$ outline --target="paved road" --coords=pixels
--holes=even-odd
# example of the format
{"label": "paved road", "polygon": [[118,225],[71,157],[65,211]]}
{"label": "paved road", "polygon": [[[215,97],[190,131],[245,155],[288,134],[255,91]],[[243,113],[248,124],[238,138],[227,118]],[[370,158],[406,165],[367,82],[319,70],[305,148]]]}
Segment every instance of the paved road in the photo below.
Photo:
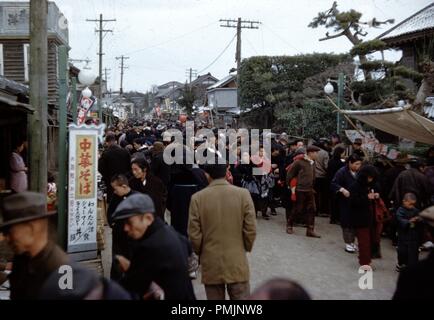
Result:
{"label": "paved road", "polygon": [[[305,237],[305,228],[295,228],[295,235],[286,235],[283,209],[278,211],[279,215],[268,221],[258,218],[258,228],[257,237],[253,251],[249,256],[251,271],[251,288],[255,288],[268,279],[275,277],[285,277],[299,282],[311,295],[315,299],[348,299],[359,300],[372,299],[377,300],[390,299],[395,289],[398,274],[394,271],[396,254],[389,240],[384,239],[382,245],[383,259],[374,260],[375,270],[373,276],[373,290],[361,290],[358,286],[359,279],[357,255],[346,253],[343,249],[340,226],[328,224],[328,219],[322,218],[317,218],[317,226],[316,231],[322,235],[322,239],[314,239]],[[109,276],[111,256],[110,252],[111,244],[110,228],[106,227],[106,249],[103,253],[104,274]],[[205,299],[205,293],[199,279],[194,281],[195,290],[198,299]],[[8,292],[0,291],[0,300],[8,297]]]}
{"label": "paved road", "polygon": [[[311,295],[315,299],[341,299],[364,300],[370,299],[375,300],[390,299],[395,289],[398,274],[394,271],[395,265],[396,253],[389,240],[384,239],[382,245],[383,258],[379,260],[374,260],[375,270],[373,276],[373,290],[361,290],[358,285],[359,280],[357,255],[346,253],[343,249],[341,231],[339,226],[329,224],[327,218],[317,218],[317,226],[316,231],[322,235],[322,239],[305,238],[305,229],[295,227],[295,235],[287,235],[285,231],[284,212],[280,209],[277,216],[268,221],[258,218],[258,227],[257,238],[252,252],[249,256],[251,271],[251,288],[255,288],[268,279],[275,277],[285,277],[299,282]],[[194,287],[198,299],[205,299],[204,287],[200,284],[200,274],[198,279],[194,281]],[[106,250],[103,254],[105,275],[109,274],[110,253]],[[109,231],[107,227],[107,248],[111,248]]]}
{"label": "paved road", "polygon": [[[390,299],[395,289],[398,274],[394,271],[395,265],[396,253],[389,240],[384,239],[382,245],[383,259],[374,260],[373,290],[361,290],[358,285],[359,279],[362,275],[358,274],[358,267],[357,255],[347,253],[343,250],[340,226],[329,224],[327,218],[316,218],[316,231],[322,235],[322,239],[305,238],[305,228],[295,228],[295,235],[289,235],[285,234],[285,222],[283,210],[278,210],[279,215],[268,221],[258,218],[258,227],[257,238],[252,252],[249,257],[251,272],[251,288],[255,288],[268,279],[275,277],[282,277],[294,280],[300,284],[309,292],[313,299],[366,300],[377,300]],[[198,299],[205,299],[205,294],[199,278],[194,284]]]}

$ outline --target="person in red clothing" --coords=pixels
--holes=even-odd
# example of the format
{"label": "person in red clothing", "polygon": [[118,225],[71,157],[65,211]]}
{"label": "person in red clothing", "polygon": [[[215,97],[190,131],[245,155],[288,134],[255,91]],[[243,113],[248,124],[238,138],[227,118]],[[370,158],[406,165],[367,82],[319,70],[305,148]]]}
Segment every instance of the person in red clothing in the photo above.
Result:
{"label": "person in red clothing", "polygon": [[378,176],[378,171],[374,166],[366,165],[359,172],[355,182],[351,184],[349,188],[350,198],[350,209],[351,215],[350,219],[352,224],[356,231],[356,236],[358,241],[359,255],[359,260],[360,266],[367,270],[371,269],[372,250],[371,246],[373,242],[371,230],[375,222],[375,201],[380,198],[379,193],[375,191],[375,187]]}

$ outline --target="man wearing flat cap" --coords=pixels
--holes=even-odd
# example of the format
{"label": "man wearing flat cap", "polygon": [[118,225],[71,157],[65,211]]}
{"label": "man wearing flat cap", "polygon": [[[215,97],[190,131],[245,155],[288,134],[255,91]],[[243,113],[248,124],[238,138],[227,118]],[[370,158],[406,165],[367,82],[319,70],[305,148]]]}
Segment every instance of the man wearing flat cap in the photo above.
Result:
{"label": "man wearing flat cap", "polygon": [[360,138],[356,138],[352,145],[352,153],[357,155],[364,160],[368,158],[366,151],[362,148],[363,140]]}
{"label": "man wearing flat cap", "polygon": [[122,224],[122,229],[134,242],[134,249],[131,260],[121,256],[117,256],[120,267],[125,274],[119,283],[127,290],[142,298],[150,294],[152,282],[156,284],[164,291],[165,300],[194,300],[195,298],[192,284],[188,272],[188,258],[192,251],[187,238],[179,234],[171,227],[165,224],[163,220],[155,215],[155,207],[151,198],[145,194],[133,194],[121,202],[112,216],[114,223]]}
{"label": "man wearing flat cap", "polygon": [[10,300],[19,300],[23,299],[28,300],[37,299],[41,288],[49,276],[61,266],[68,264],[68,258],[61,248],[60,248],[50,240],[49,233],[49,223],[48,219],[53,213],[47,212],[46,199],[45,195],[32,192],[23,192],[5,198],[3,202],[3,220],[0,226],[0,232],[4,234],[7,242],[15,254],[12,265],[12,271],[9,278],[11,290]]}
{"label": "man wearing flat cap", "polygon": [[304,158],[295,161],[287,173],[286,180],[288,187],[293,178],[297,178],[296,193],[296,199],[295,206],[292,211],[288,214],[287,229],[288,234],[294,234],[293,227],[294,219],[304,213],[306,214],[307,228],[306,237],[319,238],[321,237],[314,232],[314,222],[316,210],[314,190],[315,172],[316,170],[315,161],[321,148],[314,146],[308,146]]}
{"label": "man wearing flat cap", "polygon": [[[400,272],[396,290],[392,300],[434,300],[434,249],[431,249],[429,256],[424,260],[420,261],[415,265],[407,268]],[[432,236],[434,237],[434,206],[422,211],[419,215],[425,222],[428,226]]]}

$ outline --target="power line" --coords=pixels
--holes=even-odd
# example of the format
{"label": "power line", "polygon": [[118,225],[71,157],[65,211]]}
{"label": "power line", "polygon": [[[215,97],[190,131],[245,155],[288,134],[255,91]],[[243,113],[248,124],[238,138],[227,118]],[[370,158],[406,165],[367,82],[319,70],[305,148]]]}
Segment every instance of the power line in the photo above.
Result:
{"label": "power line", "polygon": [[206,70],[210,67],[223,55],[233,42],[236,39],[237,35],[236,33],[234,36],[228,44],[223,50],[209,65],[198,72],[200,74]]}
{"label": "power line", "polygon": [[300,53],[303,53],[295,47],[282,37],[274,31],[271,28],[264,24],[263,26],[269,30],[271,32],[283,42],[290,46],[292,48]]}
{"label": "power line", "polygon": [[189,32],[181,35],[174,38],[169,39],[163,42],[153,45],[140,49],[138,49],[127,53],[125,53],[130,55],[133,54],[150,49],[152,48],[161,46],[170,42],[178,40],[191,34],[196,32],[207,28],[217,23],[215,22],[210,23],[210,24],[200,27]]}

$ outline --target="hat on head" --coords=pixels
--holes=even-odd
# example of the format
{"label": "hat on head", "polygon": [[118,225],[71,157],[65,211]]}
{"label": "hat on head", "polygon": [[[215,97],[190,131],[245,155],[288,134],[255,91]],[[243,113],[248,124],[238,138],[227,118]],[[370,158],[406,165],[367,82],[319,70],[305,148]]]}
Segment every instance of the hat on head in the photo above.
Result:
{"label": "hat on head", "polygon": [[172,136],[168,131],[164,131],[166,132],[163,132],[162,137],[163,142],[171,142],[172,140]]}
{"label": "hat on head", "polygon": [[357,138],[355,139],[353,144],[357,144],[362,145],[363,144],[363,140],[361,138]]}
{"label": "hat on head", "polygon": [[406,164],[410,162],[411,160],[408,156],[408,154],[400,152],[395,160],[392,161],[399,164]]}
{"label": "hat on head", "polygon": [[155,208],[153,200],[148,195],[139,193],[140,194],[135,194],[131,195],[124,200],[120,203],[115,211],[112,216],[112,220],[116,222],[117,221],[126,219],[132,216],[139,215],[146,213],[155,213]]}
{"label": "hat on head", "polygon": [[306,150],[307,153],[312,152],[319,152],[321,149],[319,147],[311,145],[312,146],[308,146]]}
{"label": "hat on head", "polygon": [[294,156],[294,157],[299,155],[302,154],[306,154],[306,149],[304,148],[299,148],[295,151]]}
{"label": "hat on head", "polygon": [[29,221],[49,217],[57,212],[48,212],[47,209],[46,196],[42,194],[33,192],[22,192],[9,196],[3,200],[2,213],[2,222],[0,225],[0,230],[1,230],[12,225]]}
{"label": "hat on head", "polygon": [[281,135],[280,133],[279,140],[285,141],[284,142],[288,143],[289,141],[288,135],[286,133],[282,133]]}
{"label": "hat on head", "polygon": [[434,206],[432,206],[422,211],[419,215],[421,217],[430,225],[433,227],[434,227]]}

